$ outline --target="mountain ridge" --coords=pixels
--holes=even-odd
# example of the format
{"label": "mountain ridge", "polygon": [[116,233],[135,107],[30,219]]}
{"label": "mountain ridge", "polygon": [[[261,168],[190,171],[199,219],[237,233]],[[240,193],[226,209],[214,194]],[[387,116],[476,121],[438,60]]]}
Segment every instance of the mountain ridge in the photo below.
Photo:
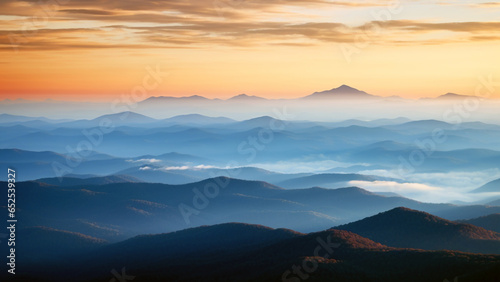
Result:
{"label": "mountain ridge", "polygon": [[444,249],[469,252],[490,253],[500,254],[500,234],[474,225],[453,222],[433,215],[428,213],[403,207],[399,207],[358,221],[335,227],[336,229],[347,230],[389,246],[407,248],[416,248],[428,250],[437,250]]}

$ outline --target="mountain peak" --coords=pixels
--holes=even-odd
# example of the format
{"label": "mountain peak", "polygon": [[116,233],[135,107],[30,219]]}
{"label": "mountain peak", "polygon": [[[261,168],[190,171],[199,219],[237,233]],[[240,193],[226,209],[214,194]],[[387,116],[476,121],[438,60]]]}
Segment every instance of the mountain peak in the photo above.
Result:
{"label": "mountain peak", "polygon": [[119,121],[136,122],[143,123],[148,122],[152,122],[157,121],[156,119],[140,114],[130,111],[125,111],[123,112],[117,113],[104,115],[96,118],[93,120],[101,120],[102,118],[106,118],[110,119],[114,121]]}
{"label": "mountain peak", "polygon": [[495,192],[499,192],[500,190],[500,179],[496,179],[496,180],[491,181],[474,190],[470,191],[470,193],[476,193]]}
{"label": "mountain peak", "polygon": [[267,100],[264,98],[260,97],[251,95],[243,94],[239,94],[239,95],[232,97],[226,100],[228,101],[232,101],[239,100],[246,101]]}
{"label": "mountain peak", "polygon": [[165,101],[181,101],[185,100],[190,101],[200,101],[211,100],[207,98],[199,95],[192,95],[190,96],[175,97],[171,96],[152,96],[140,102],[141,103],[155,103]]}
{"label": "mountain peak", "polygon": [[205,100],[207,100],[207,98],[199,95],[191,95],[193,96],[183,97],[180,98],[192,99]]}
{"label": "mountain peak", "polygon": [[367,93],[359,90],[350,86],[344,84],[338,87],[320,92],[316,92],[303,98],[310,99],[321,99],[338,98],[344,99],[367,98],[375,98],[376,96]]}
{"label": "mountain peak", "polygon": [[[442,249],[486,253],[494,252],[499,253],[498,249],[495,250],[491,249],[500,247],[500,234],[478,227],[468,224],[463,224],[450,221],[425,212],[410,209],[403,207],[398,207],[358,221],[336,227],[338,229],[350,231],[385,245],[394,247],[413,248],[420,248],[428,250],[433,250]],[[491,240],[491,245],[483,245],[480,241]]]}
{"label": "mountain peak", "polygon": [[439,98],[444,99],[448,99],[465,98],[471,97],[473,96],[464,95],[453,93],[447,93],[445,94],[438,97]]}
{"label": "mountain peak", "polygon": [[473,98],[476,96],[465,95],[453,93],[449,92],[449,93],[444,94],[434,98],[420,98],[420,100],[456,100],[469,98]]}
{"label": "mountain peak", "polygon": [[353,91],[358,92],[359,90],[355,88],[349,86],[345,84],[343,84],[337,88],[332,89],[332,90],[347,91]]}

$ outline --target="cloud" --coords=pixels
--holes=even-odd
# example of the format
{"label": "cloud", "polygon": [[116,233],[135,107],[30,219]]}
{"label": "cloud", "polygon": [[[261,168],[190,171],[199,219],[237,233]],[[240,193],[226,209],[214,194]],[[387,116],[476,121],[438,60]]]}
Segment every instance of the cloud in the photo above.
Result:
{"label": "cloud", "polygon": [[330,160],[309,161],[305,160],[294,160],[290,161],[283,161],[272,163],[261,163],[251,164],[251,166],[275,172],[284,173],[312,173],[323,172],[333,168],[343,167],[347,167],[353,165],[349,163],[344,163],[336,161]]}
{"label": "cloud", "polygon": [[109,11],[93,9],[63,9],[58,11],[70,14],[75,14],[94,15],[112,15],[117,14],[111,11]]}
{"label": "cloud", "polygon": [[496,32],[500,29],[500,22],[451,22],[433,23],[417,21],[401,20],[394,20],[390,21],[375,21],[368,24],[376,24],[381,26],[385,28],[391,28],[403,30],[408,31],[423,31],[427,32],[432,31],[442,31],[465,32],[487,32],[491,31]]}
{"label": "cloud", "polygon": [[500,8],[500,2],[482,2],[484,3],[480,3],[470,4],[470,6],[480,8]]}
{"label": "cloud", "polygon": [[409,193],[427,191],[438,191],[442,189],[440,188],[431,186],[419,183],[401,183],[390,181],[372,181],[374,182],[366,181],[359,181],[350,181],[349,184],[350,185],[362,187],[374,192],[384,192],[405,193]]}
{"label": "cloud", "polygon": [[408,177],[408,181],[413,181],[421,183],[426,183],[431,185],[435,185],[441,187],[451,188],[458,191],[465,192],[475,189],[487,183],[496,179],[500,178],[500,169],[491,169],[489,170],[480,171],[472,172],[459,172],[437,173],[416,173]]}
{"label": "cloud", "polygon": [[[55,5],[61,8],[68,9],[93,9],[123,11],[173,11],[184,14],[202,16],[212,16],[217,15],[217,9],[223,9],[231,11],[224,11],[224,17],[227,17],[226,13],[230,13],[235,14],[240,11],[249,10],[256,10],[260,11],[287,7],[333,7],[337,6],[346,7],[372,7],[389,5],[392,1],[387,0],[381,1],[366,1],[362,0],[344,1],[312,0],[276,0],[272,1],[260,0],[247,1],[243,0],[191,0],[167,1],[145,0],[141,1],[131,0],[114,1],[96,0],[72,0],[70,1],[59,1],[60,5]],[[29,10],[40,9],[42,6],[39,0],[4,0],[0,6],[3,8],[8,8],[14,13],[23,11],[19,8],[24,8],[24,11]],[[54,1],[50,4],[58,3]]]}
{"label": "cloud", "polygon": [[[500,169],[487,169],[489,170],[462,172],[454,172],[418,173],[414,173],[407,176],[404,180],[408,182],[421,183],[432,186],[448,188],[461,192],[468,192],[496,179],[500,178]],[[364,170],[357,173],[368,175],[374,175],[392,178],[401,178],[397,171],[389,170]]]}
{"label": "cloud", "polygon": [[[0,15],[21,16],[13,21],[0,21],[0,28],[8,27],[0,37],[0,49],[11,49],[12,37],[21,40],[23,50],[105,49],[116,48],[126,49],[151,48],[194,48],[212,46],[226,46],[251,47],[264,45],[298,47],[335,43],[357,43],[364,36],[368,36],[371,44],[414,45],[444,44],[470,42],[495,41],[499,39],[497,32],[500,27],[500,22],[443,22],[439,23],[404,20],[372,21],[356,26],[348,26],[341,22],[319,20],[315,23],[315,17],[304,22],[304,16],[295,10],[291,13],[289,7],[326,9],[338,6],[352,8],[389,6],[393,1],[333,1],[319,0],[305,1],[299,0],[257,1],[227,0],[155,1],[151,0],[141,1],[124,0],[126,1],[83,0],[61,1],[61,5],[41,5],[39,1],[31,0],[18,1],[8,0],[0,2]],[[455,34],[430,39],[425,37],[427,33],[448,31]],[[92,28],[84,29],[59,28],[66,23],[73,25],[80,23],[85,26],[91,23]],[[13,28],[12,22],[18,23],[18,28]],[[127,38],[127,40],[112,40],[112,38]],[[373,28],[382,30],[378,34]],[[277,22],[277,16],[283,18]],[[489,6],[493,3],[482,3]]]}
{"label": "cloud", "polygon": [[202,170],[216,168],[215,166],[205,165],[199,165],[195,166],[174,166],[160,167],[156,167],[144,166],[138,169],[143,170],[164,171],[168,171],[185,170]]}
{"label": "cloud", "polygon": [[461,193],[454,193],[446,192],[441,188],[418,183],[400,183],[389,181],[376,181],[372,182],[366,181],[350,181],[348,185],[359,187],[367,190],[371,192],[389,192],[396,193],[404,197],[424,202],[431,202],[442,203],[460,199],[461,200],[465,200]]}
{"label": "cloud", "polygon": [[349,185],[362,188],[372,192],[392,192],[408,198],[423,202],[434,203],[448,203],[457,201],[466,202],[473,202],[486,199],[488,195],[471,194],[455,189],[429,185],[421,183],[411,182],[413,183],[399,183],[391,181],[350,181]]}
{"label": "cloud", "polygon": [[131,160],[127,160],[127,162],[138,163],[158,163],[162,161],[158,159],[150,158],[152,159],[147,159]]}

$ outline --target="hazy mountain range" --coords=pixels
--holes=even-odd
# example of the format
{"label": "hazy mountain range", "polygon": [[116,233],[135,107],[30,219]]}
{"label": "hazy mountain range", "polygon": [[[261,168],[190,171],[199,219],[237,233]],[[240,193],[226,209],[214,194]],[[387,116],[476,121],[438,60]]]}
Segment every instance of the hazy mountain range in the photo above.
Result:
{"label": "hazy mountain range", "polygon": [[[449,93],[436,98],[413,100],[396,97],[382,97],[344,85],[294,99],[269,99],[243,94],[227,99],[210,99],[197,95],[189,97],[151,97],[141,101],[104,103],[0,101],[0,171],[14,170],[16,175],[16,209],[19,267],[19,281],[118,281],[132,277],[136,281],[440,281],[500,281],[500,182],[500,124],[497,117],[499,101]],[[0,193],[0,207],[7,209],[7,193]],[[8,187],[5,173],[0,175],[0,185]],[[2,243],[0,249],[7,254],[7,245]]]}
{"label": "hazy mountain range", "polygon": [[[227,222],[242,222],[265,225],[275,228],[287,228],[305,232],[315,231],[343,224],[400,206],[426,211],[450,220],[468,219],[500,212],[500,207],[481,205],[461,206],[457,205],[424,203],[399,196],[383,196],[355,187],[332,189],[318,188],[296,189],[285,189],[265,182],[240,180],[221,177],[183,185],[174,185],[143,183],[136,183],[125,178],[119,180],[107,178],[98,181],[94,178],[84,179],[80,182],[72,178],[63,180],[62,184],[58,184],[56,180],[18,183],[18,197],[24,200],[18,205],[20,218],[24,227],[45,226],[51,228],[75,232],[110,241],[146,233],[158,233],[179,230],[194,226],[217,224]],[[214,187],[219,187],[216,196],[210,196],[213,191]]]}
{"label": "hazy mountain range", "polygon": [[[380,98],[387,99],[387,97],[373,95],[344,84],[338,87],[329,90],[319,91],[314,93],[297,99],[322,99],[326,98],[337,99],[349,99],[353,98],[355,99],[359,98],[363,99],[368,98]],[[270,100],[288,100],[286,99],[272,99],[244,94],[238,94],[238,95],[225,99],[214,98],[214,99],[204,97],[199,95],[195,95],[184,97],[157,96],[148,98],[143,101],[148,103],[167,100],[196,100],[233,101],[247,101]],[[424,99],[452,99],[474,97],[474,96],[451,93],[447,93],[440,96],[432,98],[421,98]],[[19,103],[28,103],[33,101],[22,99],[12,100],[6,99],[0,102],[8,104]],[[65,102],[48,99],[43,102],[61,103]],[[391,96],[388,98],[404,99],[398,96]]]}
{"label": "hazy mountain range", "polygon": [[[184,184],[219,176],[224,176],[250,180],[261,180],[286,188],[307,188],[311,187],[338,188],[354,185],[377,192],[395,192],[407,197],[427,201],[435,187],[452,187],[456,189],[444,201],[488,203],[500,199],[500,192],[493,181],[499,178],[500,146],[500,126],[481,122],[464,122],[458,125],[437,120],[379,119],[371,121],[349,120],[341,122],[287,121],[266,116],[240,121],[222,117],[214,118],[201,115],[181,116],[160,120],[131,112],[124,112],[87,120],[60,121],[34,120],[21,116],[0,120],[0,127],[4,133],[0,141],[0,168],[6,169],[10,166],[19,169],[18,180],[32,180],[65,176],[76,178],[102,177],[106,176],[125,177],[136,181],[171,184]],[[413,183],[428,185],[415,192],[405,188]],[[471,176],[464,181],[450,183],[458,173]],[[109,130],[98,125],[104,120],[114,125]],[[391,186],[398,184],[395,188],[378,190],[384,182]],[[490,193],[468,193],[484,185],[488,187],[476,190]]]}
{"label": "hazy mountain range", "polygon": [[[473,112],[476,120],[498,123],[493,117],[499,101],[482,97],[447,93],[435,98],[421,99],[404,99],[398,96],[384,97],[371,94],[346,85],[342,85],[333,89],[317,92],[293,99],[268,99],[245,94],[240,94],[227,99],[211,99],[198,95],[194,95],[186,97],[172,97],[164,96],[150,97],[143,100],[134,100],[131,96],[108,103],[91,103],[56,101],[17,101],[5,100],[0,102],[0,112],[13,115],[20,113],[31,113],[32,115],[48,117],[56,119],[65,119],[69,117],[82,118],[90,116],[96,117],[105,114],[132,111],[161,119],[167,118],[179,115],[200,114],[211,116],[219,116],[221,112],[226,116],[235,119],[248,119],[252,117],[277,114],[277,118],[281,119],[285,115],[287,119],[298,120],[305,117],[309,120],[328,121],[337,121],[351,119],[373,120],[383,118],[403,117],[415,119],[433,118],[456,122],[465,120],[470,117],[469,113]],[[465,111],[457,111],[455,104],[462,104],[461,108],[468,106]],[[477,110],[480,104],[481,110]]]}

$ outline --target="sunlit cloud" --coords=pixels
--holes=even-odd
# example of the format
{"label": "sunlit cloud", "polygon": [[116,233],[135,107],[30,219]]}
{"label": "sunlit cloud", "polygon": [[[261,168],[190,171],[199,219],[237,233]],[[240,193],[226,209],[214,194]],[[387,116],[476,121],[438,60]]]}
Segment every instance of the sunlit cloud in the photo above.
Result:
{"label": "sunlit cloud", "polygon": [[[0,2],[0,53],[19,51],[15,57],[8,56],[3,68],[0,92],[19,95],[30,95],[69,91],[91,93],[97,97],[97,91],[112,95],[124,90],[117,88],[130,79],[103,78],[107,80],[116,80],[116,86],[96,80],[72,85],[78,90],[69,90],[61,85],[69,76],[91,78],[94,72],[88,64],[105,73],[114,73],[114,69],[121,69],[130,78],[136,69],[143,69],[144,60],[138,58],[147,58],[150,62],[169,61],[169,66],[184,71],[178,85],[158,90],[158,94],[167,92],[189,95],[198,87],[214,93],[220,93],[221,89],[208,89],[214,80],[206,73],[215,73],[208,70],[197,70],[191,59],[210,68],[216,65],[221,76],[238,73],[240,65],[237,60],[260,58],[265,66],[245,67],[245,77],[264,76],[248,83],[234,82],[239,85],[250,85],[267,95],[281,89],[283,95],[298,95],[299,88],[274,80],[270,84],[266,79],[272,74],[263,74],[262,68],[274,73],[295,70],[294,76],[304,79],[302,91],[314,91],[313,87],[332,87],[331,77],[337,77],[335,84],[347,83],[351,80],[375,82],[363,67],[379,63],[378,58],[388,56],[383,53],[398,55],[398,59],[384,60],[383,68],[387,78],[400,75],[403,62],[421,75],[429,73],[413,55],[417,48],[423,48],[429,61],[436,61],[431,57],[448,58],[437,53],[441,52],[462,58],[476,50],[494,57],[494,45],[500,38],[498,20],[490,15],[497,3],[485,1],[472,7],[462,0],[460,6],[450,5],[451,12],[442,17],[427,16],[423,7],[438,7],[442,13],[448,7],[435,1],[424,1],[419,8],[420,1],[402,1],[400,12],[391,14],[390,10],[395,2],[390,0],[348,1],[307,0],[277,1],[192,0],[188,1],[131,1],[77,0],[42,3],[34,0],[6,0]],[[363,64],[345,68],[347,62],[341,50],[345,44],[361,50]],[[447,75],[454,78],[469,65],[474,65],[474,69],[484,69],[484,61],[476,58],[461,62],[466,66],[456,68]],[[40,73],[33,71],[49,65],[61,65],[60,72],[42,74],[37,83],[24,83]],[[64,56],[79,51],[86,63],[73,63],[74,72],[69,71]],[[302,67],[280,69],[284,62],[290,64],[292,60],[295,66],[307,66],[314,70],[307,78]],[[415,81],[415,85],[397,82],[408,87],[408,91],[420,92],[414,87],[424,85]],[[213,56],[209,53],[221,51],[224,56]],[[200,81],[195,87],[187,81]],[[39,66],[29,69],[27,62]],[[109,87],[106,91],[97,85]],[[442,1],[452,5],[454,1]],[[373,17],[376,13],[385,17]],[[114,56],[125,58],[118,61]],[[269,61],[279,58],[280,62]],[[466,87],[461,85],[459,91]]]}
{"label": "sunlit cloud", "polygon": [[[256,1],[248,2],[220,1],[219,5],[214,5],[214,1],[191,1],[187,2],[155,1],[69,1],[63,5],[53,6],[41,6],[34,1],[18,1],[8,0],[0,3],[0,15],[22,17],[14,21],[20,24],[17,30],[12,28],[8,21],[0,21],[0,28],[9,26],[8,30],[0,31],[0,47],[4,50],[8,50],[13,38],[18,37],[24,50],[104,49],[171,48],[218,45],[227,46],[253,47],[262,45],[306,47],[331,43],[358,43],[361,34],[373,33],[373,28],[384,31],[370,39],[372,44],[395,45],[420,43],[425,45],[498,40],[499,22],[433,22],[410,20],[397,20],[375,21],[367,17],[365,25],[349,26],[342,22],[337,22],[333,19],[327,22],[310,19],[306,22],[299,20],[302,14],[286,12],[286,7],[296,7],[326,9],[334,9],[338,6],[351,7],[376,7],[389,5],[391,1]],[[450,31],[458,34],[433,40],[422,36],[431,32]],[[81,28],[69,29],[60,27],[76,21],[86,25],[91,21],[93,27],[86,29]],[[108,40],[117,34],[126,35],[127,40],[112,41]],[[277,10],[287,15],[281,21],[274,21]],[[131,23],[149,23],[151,26],[135,26]],[[224,18],[218,17],[221,8],[224,12]],[[263,17],[270,8],[274,12]]]}
{"label": "sunlit cloud", "polygon": [[469,4],[473,7],[486,8],[500,8],[500,3],[498,2],[484,2],[482,3]]}

